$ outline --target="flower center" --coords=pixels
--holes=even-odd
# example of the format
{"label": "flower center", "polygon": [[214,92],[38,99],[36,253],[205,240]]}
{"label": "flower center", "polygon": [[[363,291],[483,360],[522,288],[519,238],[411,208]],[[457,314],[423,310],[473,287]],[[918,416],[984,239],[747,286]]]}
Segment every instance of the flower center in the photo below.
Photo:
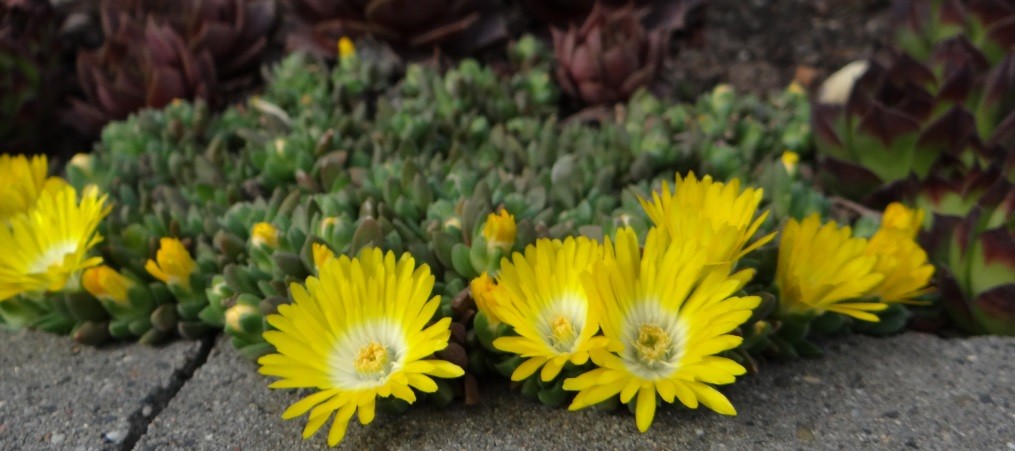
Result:
{"label": "flower center", "polygon": [[574,329],[570,321],[562,315],[557,315],[551,322],[551,341],[553,348],[559,351],[570,351],[575,337]]}
{"label": "flower center", "polygon": [[361,348],[354,362],[355,369],[361,374],[375,374],[384,371],[388,365],[389,361],[388,349],[375,341],[372,341]]}
{"label": "flower center", "polygon": [[67,241],[62,243],[58,243],[49,248],[41,255],[29,266],[28,273],[35,274],[46,272],[52,265],[62,264],[66,255],[74,252],[77,248],[77,243],[74,241]]}
{"label": "flower center", "polygon": [[640,326],[638,334],[638,338],[634,346],[639,360],[650,365],[654,365],[662,361],[667,359],[669,352],[672,340],[669,334],[665,330],[654,324],[648,324]]}

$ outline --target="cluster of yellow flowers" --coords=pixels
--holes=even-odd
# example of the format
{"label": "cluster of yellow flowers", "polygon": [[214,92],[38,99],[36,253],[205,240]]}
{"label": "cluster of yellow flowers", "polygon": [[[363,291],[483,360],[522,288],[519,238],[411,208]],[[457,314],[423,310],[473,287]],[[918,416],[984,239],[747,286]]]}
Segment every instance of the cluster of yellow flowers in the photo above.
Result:
{"label": "cluster of yellow flowers", "polygon": [[767,215],[756,215],[763,193],[758,189],[741,189],[738,181],[719,183],[706,176],[701,181],[692,174],[685,179],[678,175],[672,188],[664,182],[662,192],[641,203],[656,227],[649,231],[642,247],[634,230],[624,227],[602,244],[584,237],[557,240],[541,239],[510,259],[504,259],[494,282],[485,274],[471,284],[479,309],[492,323],[505,322],[518,334],[495,339],[494,347],[527,359],[512,373],[512,380],[523,380],[538,372],[543,382],[555,379],[566,364],[585,365],[590,359],[596,368],[564,382],[563,388],[577,392],[570,409],[582,409],[618,395],[623,403],[636,399],[636,422],[639,430],[646,431],[652,423],[658,397],[669,404],[677,400],[693,409],[702,404],[722,414],[736,414],[731,403],[711,385],[731,383],[746,370],[735,361],[715,355],[738,346],[743,339],[730,333],[748,319],[761,300],[758,296],[734,296],[753,276],[753,270],[734,270],[737,259],[773,239],[771,234],[750,242]]}
{"label": "cluster of yellow flowers", "polygon": [[88,187],[78,196],[77,190],[61,178],[48,176],[48,164],[45,156],[13,156],[0,154],[0,180],[5,181],[0,189],[0,242],[5,250],[0,256],[0,302],[22,295],[73,289],[80,286],[82,270],[101,264],[101,258],[89,256],[90,249],[103,240],[97,231],[100,222],[110,211],[105,195],[100,196],[96,187]]}
{"label": "cluster of yellow flowers", "polygon": [[874,313],[883,310],[893,303],[915,303],[914,299],[930,291],[929,282],[935,270],[926,253],[915,240],[923,219],[923,211],[911,210],[900,204],[892,203],[884,212],[879,230],[869,239],[852,236],[850,226],[840,226],[833,222],[822,223],[817,213],[801,221],[791,220],[783,227],[775,282],[780,292],[780,309],[783,315],[812,315],[830,311],[847,315],[864,321],[879,321]]}
{"label": "cluster of yellow flowers", "polygon": [[[101,257],[91,255],[91,250],[104,239],[97,231],[101,222],[111,209],[107,202],[108,195],[101,195],[95,186],[86,187],[79,197],[76,189],[60,177],[48,177],[48,163],[45,156],[4,155],[0,156],[0,179],[11,182],[0,186],[0,233],[0,244],[11,251],[0,255],[0,303],[18,296],[84,289],[101,301],[126,304],[129,289],[136,284],[134,280],[101,263]],[[152,276],[168,284],[185,290],[189,288],[189,277],[197,266],[178,238],[163,238],[156,259],[147,263],[146,268]]]}
{"label": "cluster of yellow flowers", "polygon": [[[485,322],[510,332],[491,341],[493,348],[522,357],[510,378],[516,382],[535,377],[547,382],[557,380],[564,390],[576,392],[569,408],[581,409],[618,397],[622,403],[634,403],[637,428],[644,432],[651,426],[658,400],[735,415],[734,406],[714,386],[733,383],[746,368],[721,354],[743,343],[736,330],[749,320],[762,298],[741,292],[756,274],[737,265],[742,257],[774,240],[775,233],[755,238],[768,216],[758,210],[763,198],[762,190],[690,175],[677,178],[640,203],[654,225],[643,238],[626,226],[601,242],[585,237],[540,240],[501,260],[496,274],[484,273],[470,282],[470,291]],[[436,319],[441,297],[433,295],[434,277],[426,264],[417,265],[413,257],[364,247],[355,257],[337,256],[327,247],[316,243],[312,248],[316,274],[289,286],[293,301],[266,318],[273,329],[263,335],[277,352],[259,358],[260,373],[280,378],[270,387],[315,390],[285,410],[285,419],[309,414],[303,437],[308,438],[332,418],[328,441],[333,446],[341,441],[354,414],[364,425],[374,420],[377,398],[393,397],[412,404],[418,392],[437,392],[436,378],[460,377],[465,369],[432,356],[449,345],[451,318]],[[866,321],[878,321],[877,313],[893,303],[909,302],[926,293],[934,269],[914,238],[923,221],[923,213],[893,203],[883,214],[880,228],[870,239],[853,236],[851,229],[812,215],[801,221],[790,219],[782,229],[774,284],[783,318],[835,312]],[[0,161],[0,246],[0,303],[17,296],[83,288],[105,303],[125,304],[137,277],[115,271],[90,252],[103,239],[96,230],[110,208],[94,186],[79,193],[63,179],[48,176],[46,158],[2,155]],[[191,278],[199,267],[180,239],[166,237],[145,270],[177,293],[191,293]],[[503,209],[488,216],[482,235],[488,247],[507,253],[514,247],[517,231],[514,217]],[[257,223],[252,227],[250,242],[253,249],[270,250],[279,247],[280,231],[269,223]],[[226,313],[226,324],[238,323],[241,314],[239,305]]]}
{"label": "cluster of yellow flowers", "polygon": [[[698,181],[693,174],[684,179],[678,175],[672,191],[667,183],[642,206],[655,226],[647,235],[642,248],[634,231],[625,227],[603,245],[586,238],[542,239],[503,262],[495,280],[484,273],[470,285],[479,309],[491,324],[507,323],[518,336],[500,337],[492,344],[501,351],[517,354],[526,359],[512,374],[512,380],[521,381],[538,372],[543,382],[555,379],[566,364],[583,365],[591,359],[596,369],[565,381],[564,389],[578,391],[570,409],[589,407],[619,394],[621,403],[636,398],[636,423],[642,432],[651,425],[658,397],[671,404],[675,399],[692,409],[701,404],[730,416],[736,412],[727,399],[710,385],[729,384],[746,369],[732,360],[715,355],[737,347],[743,339],[731,333],[748,319],[761,300],[755,296],[733,296],[753,278],[753,270],[735,270],[737,260],[773,239],[773,233],[748,244],[768,214],[756,214],[762,195],[761,189],[741,189],[738,180],[720,184],[707,176]],[[906,302],[926,292],[933,268],[914,239],[923,215],[895,203],[885,211],[882,228],[869,240],[851,237],[849,228],[829,223],[821,226],[818,215],[786,224],[780,245],[777,281],[783,313],[815,315],[830,310],[863,320],[879,321],[874,313],[894,302]]]}
{"label": "cluster of yellow flowers", "polygon": [[[732,383],[747,371],[741,364],[717,354],[736,348],[743,340],[734,331],[751,317],[761,298],[737,295],[754,276],[753,269],[736,269],[739,258],[773,240],[775,233],[753,240],[768,213],[757,214],[762,195],[761,189],[741,188],[738,181],[723,183],[688,175],[641,203],[654,224],[641,245],[635,231],[625,226],[601,243],[582,236],[560,240],[542,239],[502,260],[496,276],[484,273],[470,282],[471,294],[489,325],[507,324],[513,333],[493,340],[495,348],[524,358],[510,377],[517,382],[536,375],[545,382],[558,378],[567,364],[592,369],[563,381],[563,389],[577,392],[570,406],[572,410],[594,405],[619,395],[620,402],[635,402],[636,425],[643,432],[651,426],[658,400],[735,415],[734,406],[713,386]],[[445,318],[431,324],[440,296],[430,297],[434,280],[426,264],[417,267],[409,253],[400,257],[369,247],[354,258],[338,256],[319,244],[312,249],[319,274],[291,287],[294,301],[267,318],[275,329],[264,336],[278,351],[259,359],[262,374],[281,378],[271,387],[317,389],[282,414],[287,420],[310,412],[303,438],[309,438],[333,417],[328,443],[340,443],[355,412],[363,425],[373,421],[376,398],[392,396],[411,403],[416,399],[412,389],[433,393],[438,387],[431,377],[461,377],[464,369],[430,356],[448,345],[450,320]],[[895,204],[885,212],[881,229],[869,240],[851,237],[849,228],[820,223],[818,215],[786,224],[781,242],[776,285],[785,314],[817,314],[831,310],[869,321],[879,320],[874,313],[892,302],[903,302],[924,293],[933,270],[914,240],[922,215]],[[486,242],[510,248],[515,238],[514,217],[502,210],[489,216],[483,231]]]}

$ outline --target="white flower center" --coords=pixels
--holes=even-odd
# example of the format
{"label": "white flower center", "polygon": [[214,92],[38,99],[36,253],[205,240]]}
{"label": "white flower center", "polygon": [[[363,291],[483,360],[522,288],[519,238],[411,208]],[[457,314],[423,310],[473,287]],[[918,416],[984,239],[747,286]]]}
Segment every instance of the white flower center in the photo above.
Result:
{"label": "white flower center", "polygon": [[336,387],[348,390],[356,390],[376,387],[385,384],[389,376],[402,368],[408,349],[404,334],[400,325],[390,320],[374,320],[350,331],[336,341],[329,363],[331,378]]}
{"label": "white flower center", "polygon": [[56,243],[35,259],[28,267],[28,273],[32,274],[45,273],[52,265],[62,264],[65,256],[68,254],[74,253],[77,249],[77,241],[65,241],[60,243]]}
{"label": "white flower center", "polygon": [[633,373],[647,380],[666,378],[679,368],[679,363],[685,352],[687,330],[677,315],[665,311],[654,301],[643,301],[628,311],[622,329],[624,349],[621,353],[621,357],[628,369]]}
{"label": "white flower center", "polygon": [[545,339],[548,346],[559,353],[569,353],[573,352],[580,334],[584,326],[584,322],[587,314],[587,304],[577,296],[569,296],[563,298],[550,308],[546,309],[541,316],[541,320],[538,325],[540,333]]}

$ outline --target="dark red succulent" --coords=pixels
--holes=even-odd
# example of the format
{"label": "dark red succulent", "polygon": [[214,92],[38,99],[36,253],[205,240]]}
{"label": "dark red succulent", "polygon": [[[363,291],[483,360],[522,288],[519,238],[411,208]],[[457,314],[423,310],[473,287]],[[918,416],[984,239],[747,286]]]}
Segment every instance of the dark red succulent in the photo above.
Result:
{"label": "dark red succulent", "polygon": [[49,122],[48,117],[54,113],[57,102],[66,87],[62,75],[61,46],[58,38],[60,23],[59,15],[46,0],[0,0],[0,150],[30,153],[44,151],[36,148],[45,140],[45,124]]}
{"label": "dark red succulent", "polygon": [[207,49],[213,57],[220,80],[231,78],[242,73],[258,63],[277,21],[277,12],[274,0],[192,0],[185,13],[187,24],[183,34],[190,45]]}
{"label": "dark red succulent", "polygon": [[931,177],[952,177],[948,172],[963,174],[976,165],[985,166],[1015,149],[1015,50],[994,64],[963,36],[957,36],[937,43],[928,61],[920,61],[905,53],[894,54],[884,65],[873,60],[849,88],[847,96],[827,96],[820,93],[812,107],[812,122],[816,143],[824,168],[826,188],[851,198],[865,201],[876,207],[911,195],[920,182]]}
{"label": "dark red succulent", "polygon": [[996,172],[992,183],[979,195],[976,203],[965,217],[957,218],[951,234],[947,258],[943,263],[939,283],[942,289],[942,302],[947,311],[958,324],[969,332],[1008,335],[1015,335],[1015,185],[1009,179],[1015,177],[1015,173],[1010,166],[1006,172]]}
{"label": "dark red succulent", "polygon": [[611,103],[625,100],[636,90],[653,80],[664,57],[668,32],[662,29],[648,29],[641,23],[646,10],[636,9],[630,5],[617,9],[610,8],[597,4],[580,27],[571,26],[566,30],[552,29],[557,65],[557,78],[563,90],[570,96],[590,105]]}
{"label": "dark red succulent", "polygon": [[299,20],[289,38],[289,47],[312,51],[323,56],[334,56],[336,52],[336,42],[342,37],[356,37],[369,34],[397,46],[408,48],[427,48],[440,45],[448,50],[467,53],[479,49],[506,38],[507,32],[499,1],[491,0],[286,0],[286,4],[294,11]]}
{"label": "dark red succulent", "polygon": [[94,134],[109,120],[120,119],[143,107],[160,107],[175,99],[205,99],[217,104],[215,85],[246,75],[258,64],[277,21],[277,12],[274,0],[191,0],[170,2],[151,0],[103,0],[100,10],[106,40],[98,50],[81,52],[78,57],[78,75],[88,101],[72,100],[73,120],[76,127]]}
{"label": "dark red succulent", "polygon": [[[629,4],[648,9],[650,13],[646,19],[650,27],[655,28],[659,27],[675,30],[680,30],[685,28],[688,17],[693,13],[698,12],[700,6],[704,5],[704,0],[598,0],[604,5],[613,8],[619,8]],[[565,27],[573,23],[577,24],[582,23],[595,6],[597,0],[519,0],[525,13],[539,21],[548,23],[554,26]]]}
{"label": "dark red succulent", "polygon": [[72,99],[72,123],[85,133],[97,133],[106,122],[125,118],[131,113],[143,107],[161,107],[176,99],[209,99],[216,83],[216,70],[213,57],[207,49],[188,46],[182,36],[168,24],[160,24],[151,19],[142,25],[124,16],[112,21],[103,21],[116,29],[106,29],[106,42],[97,50],[80,52],[78,56],[78,76],[87,99]]}
{"label": "dark red succulent", "polygon": [[896,42],[904,50],[919,59],[926,58],[939,42],[961,35],[966,37],[972,42],[994,63],[1001,58],[1015,43],[1015,2],[1008,0],[895,0],[893,7],[898,25],[896,35]]}

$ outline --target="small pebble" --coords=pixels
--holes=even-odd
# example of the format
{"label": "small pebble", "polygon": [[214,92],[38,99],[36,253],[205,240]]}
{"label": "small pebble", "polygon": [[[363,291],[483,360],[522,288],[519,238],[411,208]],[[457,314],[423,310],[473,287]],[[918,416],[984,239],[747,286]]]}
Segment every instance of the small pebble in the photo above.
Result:
{"label": "small pebble", "polygon": [[65,438],[65,434],[59,433],[54,433],[50,438],[50,443],[53,444],[58,444],[62,443]]}
{"label": "small pebble", "polygon": [[819,384],[823,381],[819,378],[814,376],[809,375],[805,375],[801,378],[804,382],[812,384]]}
{"label": "small pebble", "polygon": [[111,443],[118,444],[123,442],[127,435],[127,431],[123,430],[114,430],[103,434],[103,438],[107,441]]}
{"label": "small pebble", "polygon": [[152,411],[152,407],[148,405],[145,405],[142,409],[141,414],[142,412],[142,416],[147,417],[151,415]]}
{"label": "small pebble", "polygon": [[797,429],[796,435],[799,440],[807,442],[814,441],[815,437],[814,433],[809,429],[801,427]]}

